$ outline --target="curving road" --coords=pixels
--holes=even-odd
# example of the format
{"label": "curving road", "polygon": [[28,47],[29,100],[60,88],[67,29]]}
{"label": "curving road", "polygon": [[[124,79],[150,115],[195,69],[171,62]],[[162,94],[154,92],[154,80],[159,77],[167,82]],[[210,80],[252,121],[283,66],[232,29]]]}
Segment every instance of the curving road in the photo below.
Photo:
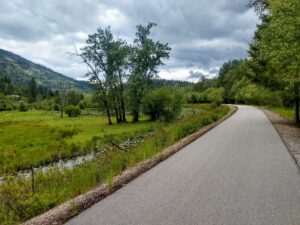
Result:
{"label": "curving road", "polygon": [[300,225],[300,172],[274,128],[263,113],[255,107],[239,106],[239,110],[229,119],[162,163],[150,170],[121,189],[71,220],[66,224],[99,225],[213,225]]}

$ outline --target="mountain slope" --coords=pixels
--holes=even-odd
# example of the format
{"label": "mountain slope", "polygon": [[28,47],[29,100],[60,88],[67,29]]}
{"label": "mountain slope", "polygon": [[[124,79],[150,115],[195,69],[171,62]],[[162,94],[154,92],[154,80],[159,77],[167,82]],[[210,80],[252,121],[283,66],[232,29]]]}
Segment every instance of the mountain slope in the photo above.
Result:
{"label": "mountain slope", "polygon": [[78,81],[66,76],[56,72],[41,65],[32,62],[24,58],[6,50],[0,49],[0,77],[6,76],[10,78],[11,82],[15,85],[24,87],[28,85],[29,81],[34,77],[39,85],[42,85],[50,89],[54,90],[65,89],[63,88],[71,89],[75,89],[81,91],[89,91],[90,89],[87,82],[82,81]]}

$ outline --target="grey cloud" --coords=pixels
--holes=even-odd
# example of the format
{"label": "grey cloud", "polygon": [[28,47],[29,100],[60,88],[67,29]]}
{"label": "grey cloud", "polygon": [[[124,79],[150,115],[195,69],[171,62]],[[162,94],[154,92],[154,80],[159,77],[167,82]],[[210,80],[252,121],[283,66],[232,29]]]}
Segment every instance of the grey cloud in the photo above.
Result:
{"label": "grey cloud", "polygon": [[215,74],[219,72],[219,69],[214,68],[210,68],[209,71],[210,74]]}
{"label": "grey cloud", "polygon": [[[147,0],[83,0],[79,1],[69,0],[58,0],[44,1],[30,0],[8,1],[0,1],[0,44],[10,50],[22,53],[30,58],[46,62],[53,68],[57,68],[68,75],[74,75],[76,60],[66,56],[66,52],[72,51],[72,42],[82,46],[87,35],[96,31],[97,27],[103,27],[111,25],[114,33],[130,42],[134,37],[136,24],[144,24],[150,21],[155,22],[159,25],[154,29],[152,35],[154,39],[169,43],[172,48],[170,59],[162,69],[183,68],[198,68],[208,71],[213,68],[220,67],[226,60],[247,56],[247,48],[256,27],[257,20],[256,15],[245,7],[249,0],[163,0],[159,1]],[[33,50],[38,43],[40,50]],[[82,72],[82,67],[78,71]]]}
{"label": "grey cloud", "polygon": [[198,71],[189,71],[189,75],[190,74],[187,79],[201,79],[206,76],[202,73]]}

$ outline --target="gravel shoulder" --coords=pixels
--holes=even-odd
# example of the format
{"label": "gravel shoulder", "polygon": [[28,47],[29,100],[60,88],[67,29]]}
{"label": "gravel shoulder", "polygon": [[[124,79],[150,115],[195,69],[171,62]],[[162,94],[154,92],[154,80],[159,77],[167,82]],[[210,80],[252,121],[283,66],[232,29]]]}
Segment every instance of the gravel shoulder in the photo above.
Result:
{"label": "gravel shoulder", "polygon": [[268,118],[275,128],[296,162],[300,170],[300,128],[298,127],[291,121],[278,115],[278,114],[266,109],[262,109],[262,110]]}

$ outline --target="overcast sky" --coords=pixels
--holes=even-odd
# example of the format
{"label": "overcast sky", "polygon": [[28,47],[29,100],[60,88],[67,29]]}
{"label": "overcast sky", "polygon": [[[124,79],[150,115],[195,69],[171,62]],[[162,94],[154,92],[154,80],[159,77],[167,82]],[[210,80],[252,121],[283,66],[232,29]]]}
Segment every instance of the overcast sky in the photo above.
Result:
{"label": "overcast sky", "polygon": [[72,42],[80,47],[84,44],[88,34],[94,33],[98,27],[104,27],[111,25],[113,33],[129,42],[133,40],[137,24],[145,24],[150,21],[158,24],[153,31],[153,38],[162,42],[167,42],[172,47],[171,56],[164,66],[160,68],[160,77],[168,79],[175,79],[195,81],[204,75],[215,75],[220,67],[225,61],[236,58],[247,57],[247,50],[258,21],[256,15],[245,7],[249,0],[97,0],[0,0],[0,48],[11,51],[35,62],[46,66],[56,71],[75,78],[83,77],[86,72],[86,67],[75,57],[67,53],[74,52]]}

